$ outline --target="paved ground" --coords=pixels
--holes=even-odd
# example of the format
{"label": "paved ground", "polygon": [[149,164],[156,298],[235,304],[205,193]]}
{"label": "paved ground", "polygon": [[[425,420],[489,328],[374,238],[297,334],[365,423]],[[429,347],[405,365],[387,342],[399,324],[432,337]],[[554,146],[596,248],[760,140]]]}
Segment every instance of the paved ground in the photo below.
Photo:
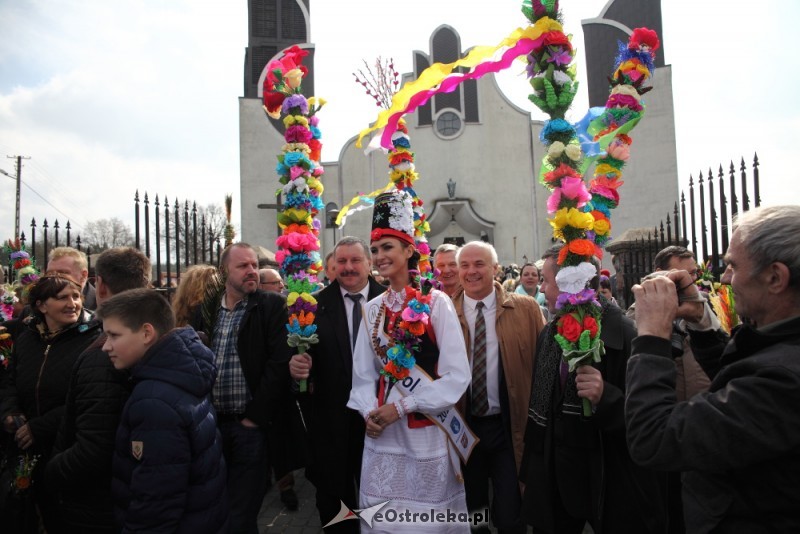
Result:
{"label": "paved ground", "polygon": [[[297,511],[288,511],[280,500],[279,493],[275,484],[270,490],[265,497],[260,513],[258,522],[260,533],[315,534],[323,533],[314,502],[315,489],[312,484],[305,479],[302,469],[295,472],[295,488],[299,501],[299,507]],[[591,528],[587,525],[584,534],[591,534]]]}
{"label": "paved ground", "polygon": [[277,487],[274,483],[265,497],[260,513],[258,523],[260,533],[315,534],[323,532],[314,502],[315,489],[311,483],[306,480],[303,474],[303,470],[299,470],[295,473],[295,488],[299,501],[299,507],[297,511],[290,511],[282,504]]}

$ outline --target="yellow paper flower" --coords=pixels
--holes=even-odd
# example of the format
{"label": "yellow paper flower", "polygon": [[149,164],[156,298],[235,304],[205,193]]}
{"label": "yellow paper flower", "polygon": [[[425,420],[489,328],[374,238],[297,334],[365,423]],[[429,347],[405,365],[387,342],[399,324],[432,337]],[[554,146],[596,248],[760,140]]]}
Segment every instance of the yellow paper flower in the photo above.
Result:
{"label": "yellow paper flower", "polygon": [[320,108],[326,104],[327,102],[324,98],[316,97],[310,97],[308,100],[309,105],[313,107],[314,106],[318,105]]}
{"label": "yellow paper flower", "polygon": [[557,210],[554,215],[549,221],[551,225],[555,230],[560,231],[563,227],[567,225],[568,217],[568,208],[562,208]]}
{"label": "yellow paper flower", "polygon": [[615,168],[610,165],[605,163],[600,163],[596,168],[594,173],[596,177],[597,176],[604,175],[610,177],[608,178],[621,176],[621,171]]}
{"label": "yellow paper flower", "polygon": [[299,68],[295,68],[290,70],[284,74],[284,78],[288,87],[292,89],[297,89],[302,84],[303,72]]}
{"label": "yellow paper flower", "polygon": [[584,230],[592,230],[595,222],[593,216],[589,213],[580,211],[574,208],[570,208],[567,217],[567,224],[574,228]]}
{"label": "yellow paper flower", "polygon": [[591,214],[583,212],[575,208],[560,208],[549,221],[554,230],[560,235],[562,230],[566,225],[577,229],[586,230],[591,230],[595,222]]}
{"label": "yellow paper flower", "polygon": [[610,229],[610,222],[604,219],[594,220],[593,229],[597,235],[605,235],[609,233]]}
{"label": "yellow paper flower", "polygon": [[316,177],[310,177],[306,179],[307,186],[312,189],[317,191],[321,194],[324,190],[324,186]]}
{"label": "yellow paper flower", "polygon": [[316,300],[311,294],[305,292],[301,293],[293,292],[287,296],[287,305],[290,306],[294,305],[298,298],[307,303],[314,305],[318,304]]}
{"label": "yellow paper flower", "polygon": [[308,211],[295,208],[289,208],[284,211],[284,215],[294,222],[307,224],[312,225],[312,218]]}

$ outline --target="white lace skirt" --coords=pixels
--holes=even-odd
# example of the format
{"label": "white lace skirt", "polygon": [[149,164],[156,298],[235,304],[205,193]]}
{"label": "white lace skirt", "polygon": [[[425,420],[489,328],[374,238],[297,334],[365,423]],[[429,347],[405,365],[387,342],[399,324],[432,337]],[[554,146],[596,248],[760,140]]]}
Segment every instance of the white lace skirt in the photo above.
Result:
{"label": "white lace skirt", "polygon": [[464,485],[458,482],[448,454],[447,437],[437,426],[410,429],[405,417],[385,429],[378,439],[366,438],[363,458],[359,500],[362,509],[388,501],[380,510],[380,520],[374,519],[371,530],[362,520],[362,532],[384,532],[388,533],[405,532],[466,533],[470,532],[469,523],[457,521],[465,518],[467,512]]}

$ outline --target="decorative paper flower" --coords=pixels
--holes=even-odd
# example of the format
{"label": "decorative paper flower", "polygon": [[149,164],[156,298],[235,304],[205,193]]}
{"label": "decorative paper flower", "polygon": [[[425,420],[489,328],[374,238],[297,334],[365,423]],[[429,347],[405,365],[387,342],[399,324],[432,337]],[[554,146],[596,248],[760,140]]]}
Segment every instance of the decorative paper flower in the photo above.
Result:
{"label": "decorative paper flower", "polygon": [[302,82],[304,74],[300,68],[294,68],[285,73],[284,78],[288,87],[293,90],[299,88]]}
{"label": "decorative paper flower", "polygon": [[575,177],[566,177],[561,180],[560,188],[562,197],[565,197],[576,202],[578,208],[583,207],[591,198],[582,179]]}
{"label": "decorative paper flower", "polygon": [[565,148],[565,144],[559,141],[555,141],[548,147],[547,152],[549,157],[553,159],[557,158],[564,152]]}
{"label": "decorative paper flower", "polygon": [[649,51],[654,55],[660,44],[657,33],[653,30],[643,27],[634,29],[629,40],[628,48],[632,50],[639,50],[644,49]]}
{"label": "decorative paper flower", "polygon": [[575,135],[575,129],[569,122],[561,118],[556,118],[547,122],[540,133],[540,138],[541,142],[546,143],[555,138],[561,136],[571,137]]}
{"label": "decorative paper flower", "polygon": [[569,341],[574,343],[578,340],[583,329],[581,324],[573,314],[565,314],[557,321],[557,330],[559,334]]}
{"label": "decorative paper flower", "polygon": [[575,169],[562,162],[555,170],[549,172],[544,175],[545,184],[549,187],[554,187],[558,185],[560,180],[565,177],[573,177],[580,178]]}
{"label": "decorative paper flower", "polygon": [[599,325],[593,316],[588,316],[588,315],[583,318],[582,325],[583,330],[588,331],[591,338],[596,338],[598,334],[599,329]]}
{"label": "decorative paper flower", "polygon": [[312,135],[310,130],[303,126],[295,125],[288,128],[285,133],[285,138],[287,142],[308,143],[312,139]]}
{"label": "decorative paper flower", "polygon": [[630,156],[630,148],[628,145],[621,143],[613,142],[608,146],[607,151],[608,155],[612,157],[621,161],[627,161]]}
{"label": "decorative paper flower", "polygon": [[556,212],[554,216],[550,221],[555,230],[561,230],[566,226],[570,226],[577,229],[586,230],[591,230],[594,223],[594,218],[591,214],[583,212],[574,208],[561,208]]}
{"label": "decorative paper flower", "polygon": [[587,239],[576,239],[569,242],[567,245],[569,252],[578,256],[587,257],[593,256],[596,252],[596,248],[593,242]]}
{"label": "decorative paper flower", "polygon": [[610,222],[607,218],[603,217],[604,218],[596,218],[593,225],[593,229],[596,234],[600,236],[605,236],[609,234],[611,226]]}
{"label": "decorative paper flower", "polygon": [[565,147],[565,152],[568,158],[573,161],[578,161],[581,157],[582,153],[580,145],[574,144],[570,144]]}
{"label": "decorative paper flower", "polygon": [[556,309],[559,310],[567,305],[578,306],[586,304],[591,304],[599,306],[599,304],[596,300],[596,293],[593,289],[587,288],[577,293],[560,293],[557,298],[556,305]]}
{"label": "decorative paper flower", "polygon": [[584,290],[587,284],[593,277],[597,275],[597,270],[591,263],[583,262],[576,266],[564,267],[559,270],[556,276],[556,283],[560,291],[568,293],[578,293]]}

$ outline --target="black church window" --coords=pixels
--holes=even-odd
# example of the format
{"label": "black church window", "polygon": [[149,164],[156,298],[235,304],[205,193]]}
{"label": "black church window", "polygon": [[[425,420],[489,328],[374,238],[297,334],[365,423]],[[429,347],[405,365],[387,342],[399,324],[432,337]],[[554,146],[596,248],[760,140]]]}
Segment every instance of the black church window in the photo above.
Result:
{"label": "black church window", "polygon": [[450,138],[460,134],[462,127],[462,121],[460,116],[454,112],[448,110],[438,115],[436,122],[436,130],[441,137]]}
{"label": "black church window", "polygon": [[251,33],[253,36],[267,38],[277,38],[277,0],[254,0],[251,5]]}

